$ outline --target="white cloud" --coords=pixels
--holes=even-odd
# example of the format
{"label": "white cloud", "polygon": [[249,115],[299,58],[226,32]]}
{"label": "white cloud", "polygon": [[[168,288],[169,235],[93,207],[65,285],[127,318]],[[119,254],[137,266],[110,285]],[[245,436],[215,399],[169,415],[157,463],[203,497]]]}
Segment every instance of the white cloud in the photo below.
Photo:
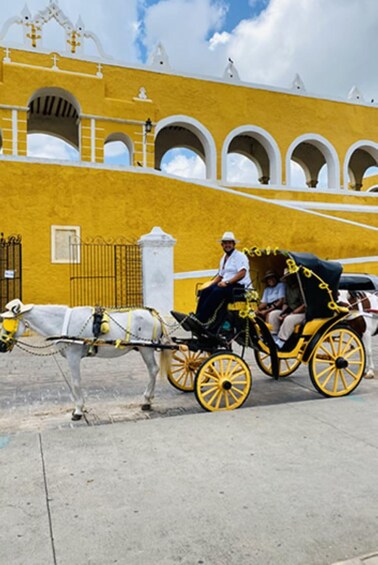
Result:
{"label": "white cloud", "polygon": [[144,43],[148,51],[152,50],[157,43],[161,41],[166,49],[172,68],[198,74],[202,74],[212,69],[212,54],[209,48],[208,37],[214,31],[220,30],[223,24],[227,9],[224,3],[207,0],[161,0],[146,9],[144,23]]}
{"label": "white cloud", "polygon": [[161,168],[162,171],[168,174],[185,178],[191,178],[204,179],[206,175],[205,165],[202,159],[198,155],[190,156],[185,154],[179,149],[174,149],[169,152],[171,154],[165,156],[162,163]]}
{"label": "white cloud", "polygon": [[257,169],[255,165],[251,160],[244,156],[232,153],[227,155],[227,180],[232,183],[250,184],[253,185],[259,184],[258,179],[258,173]]}
{"label": "white cloud", "polygon": [[230,40],[231,35],[227,32],[221,32],[223,33],[215,32],[214,35],[210,38],[209,43],[209,48],[210,50],[214,50],[218,45],[223,45],[229,42]]}
{"label": "white cloud", "polygon": [[33,157],[49,159],[64,160],[71,160],[76,161],[80,158],[78,152],[67,143],[55,137],[42,134],[29,134],[27,140],[27,153],[29,157]]}

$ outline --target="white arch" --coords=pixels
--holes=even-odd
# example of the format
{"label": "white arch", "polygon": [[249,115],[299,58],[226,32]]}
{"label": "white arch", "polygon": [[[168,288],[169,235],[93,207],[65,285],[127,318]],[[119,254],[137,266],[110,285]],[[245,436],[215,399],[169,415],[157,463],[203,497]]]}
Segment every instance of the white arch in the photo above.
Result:
{"label": "white arch", "polygon": [[174,115],[163,119],[158,122],[155,129],[155,139],[161,130],[168,126],[175,125],[181,126],[186,128],[199,138],[204,148],[205,154],[206,178],[212,180],[216,180],[216,164],[217,160],[216,151],[216,146],[213,138],[208,129],[195,119],[185,115]]}
{"label": "white arch", "polygon": [[59,87],[42,87],[44,88],[37,89],[30,97],[27,103],[27,107],[35,99],[41,96],[56,96],[62,98],[68,102],[72,104],[72,105],[76,110],[80,116],[81,112],[81,108],[79,103],[75,96],[71,94],[71,92],[67,90],[63,89]]}
{"label": "white arch", "polygon": [[110,134],[109,134],[107,138],[105,139],[104,146],[104,148],[107,143],[109,143],[117,141],[124,143],[124,144],[127,148],[129,152],[130,164],[131,167],[134,161],[134,146],[132,141],[129,136],[121,132],[115,132]]}
{"label": "white arch", "polygon": [[347,151],[345,157],[344,162],[343,173],[344,189],[348,190],[348,176],[349,178],[348,170],[348,166],[351,158],[354,152],[358,149],[363,149],[368,153],[374,158],[378,165],[378,144],[372,141],[368,140],[360,140],[351,145]]}
{"label": "white arch", "polygon": [[286,186],[291,187],[291,170],[290,163],[293,152],[298,145],[304,142],[312,143],[323,155],[326,161],[327,167],[327,180],[328,188],[333,188],[337,189],[340,188],[340,167],[338,155],[332,144],[324,137],[318,134],[312,133],[304,134],[296,138],[291,144],[286,155]]}
{"label": "white arch", "polygon": [[378,185],[375,185],[373,186],[368,189],[367,190],[366,192],[378,193]]}
{"label": "white arch", "polygon": [[259,141],[266,151],[268,155],[270,166],[270,180],[271,184],[282,185],[282,164],[280,151],[277,143],[273,137],[265,129],[252,125],[245,125],[233,129],[227,136],[223,144],[221,157],[222,161],[222,183],[225,183],[227,178],[227,161],[228,149],[233,139],[238,136],[244,134],[254,134],[254,137]]}

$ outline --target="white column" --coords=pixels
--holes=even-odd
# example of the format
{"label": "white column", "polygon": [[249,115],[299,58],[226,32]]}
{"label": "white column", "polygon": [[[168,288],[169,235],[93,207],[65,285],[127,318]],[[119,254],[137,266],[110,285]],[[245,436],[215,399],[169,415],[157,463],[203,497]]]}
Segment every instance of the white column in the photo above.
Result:
{"label": "white column", "polygon": [[150,233],[142,236],[138,242],[142,250],[143,290],[144,306],[155,308],[161,315],[167,315],[173,307],[174,287],[173,247],[177,242],[171,235],[167,234],[159,227],[154,227]]}

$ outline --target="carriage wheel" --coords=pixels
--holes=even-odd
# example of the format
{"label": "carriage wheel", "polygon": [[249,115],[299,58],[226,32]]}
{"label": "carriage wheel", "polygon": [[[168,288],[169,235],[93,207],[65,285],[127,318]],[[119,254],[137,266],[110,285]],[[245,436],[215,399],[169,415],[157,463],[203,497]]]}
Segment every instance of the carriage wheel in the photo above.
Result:
{"label": "carriage wheel", "polygon": [[309,368],[311,380],[315,388],[323,395],[329,397],[345,396],[352,392],[358,385],[362,378],[365,367],[365,351],[360,337],[354,330],[344,327],[339,327],[331,330],[319,341],[315,349],[310,362]]}
{"label": "carriage wheel", "polygon": [[251,388],[252,381],[250,369],[245,361],[237,355],[231,352],[225,353],[216,353],[211,356],[202,364],[197,373],[195,380],[195,394],[198,401],[203,408],[208,411],[232,410],[241,407],[247,398]]}
{"label": "carriage wheel", "polygon": [[171,374],[168,374],[168,381],[177,389],[184,392],[193,392],[194,388],[194,380],[196,372],[203,362],[208,358],[209,354],[202,351],[195,351],[195,352],[188,350],[184,351],[178,350],[173,353],[171,369]]}
{"label": "carriage wheel", "polygon": [[[299,359],[292,357],[294,358],[285,358],[279,360],[279,377],[285,377],[291,375],[299,366],[301,362]],[[269,353],[265,353],[261,351],[254,350],[255,359],[258,366],[265,374],[271,377],[273,376],[272,371],[271,362],[271,358]]]}

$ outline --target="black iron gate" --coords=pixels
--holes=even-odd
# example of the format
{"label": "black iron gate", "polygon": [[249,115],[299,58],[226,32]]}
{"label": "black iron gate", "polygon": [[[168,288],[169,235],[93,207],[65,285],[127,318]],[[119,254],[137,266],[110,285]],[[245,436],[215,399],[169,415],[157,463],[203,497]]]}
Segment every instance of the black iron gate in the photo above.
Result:
{"label": "black iron gate", "polygon": [[15,298],[19,298],[22,299],[22,252],[21,235],[12,235],[6,238],[2,232],[0,235],[0,303],[1,311],[4,311],[6,303]]}
{"label": "black iron gate", "polygon": [[110,308],[117,307],[143,306],[142,271],[141,254],[139,245],[122,241],[110,242],[97,238],[93,240],[83,241],[75,237],[70,239],[70,296],[71,306],[89,305],[93,306],[98,305]]}

